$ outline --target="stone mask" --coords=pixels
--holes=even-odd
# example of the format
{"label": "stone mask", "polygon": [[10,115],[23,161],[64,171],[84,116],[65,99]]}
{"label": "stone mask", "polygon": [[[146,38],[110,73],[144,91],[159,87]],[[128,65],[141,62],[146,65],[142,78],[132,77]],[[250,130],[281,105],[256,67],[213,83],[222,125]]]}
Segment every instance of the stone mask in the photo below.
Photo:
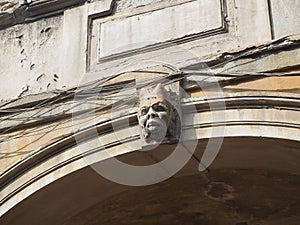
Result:
{"label": "stone mask", "polygon": [[166,138],[170,137],[172,120],[174,117],[174,107],[170,103],[170,95],[166,89],[160,84],[153,88],[145,88],[141,89],[140,94],[140,106],[138,112],[138,118],[142,133],[142,137],[146,143],[160,143]]}

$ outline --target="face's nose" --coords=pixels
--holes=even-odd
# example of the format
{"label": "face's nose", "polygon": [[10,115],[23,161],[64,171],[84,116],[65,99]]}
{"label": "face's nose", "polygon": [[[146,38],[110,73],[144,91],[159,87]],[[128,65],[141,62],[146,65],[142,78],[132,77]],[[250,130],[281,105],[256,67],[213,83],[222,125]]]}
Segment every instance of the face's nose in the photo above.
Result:
{"label": "face's nose", "polygon": [[152,119],[158,117],[158,115],[156,111],[155,112],[151,106],[148,112],[148,119]]}

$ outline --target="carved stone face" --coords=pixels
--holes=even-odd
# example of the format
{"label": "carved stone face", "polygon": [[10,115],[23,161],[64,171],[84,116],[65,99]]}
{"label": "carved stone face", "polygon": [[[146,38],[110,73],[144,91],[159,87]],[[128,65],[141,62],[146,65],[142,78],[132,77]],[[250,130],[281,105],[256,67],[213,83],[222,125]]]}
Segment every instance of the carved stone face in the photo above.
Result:
{"label": "carved stone face", "polygon": [[172,107],[166,98],[166,90],[159,84],[157,87],[151,90],[143,89],[140,94],[140,105],[139,109],[138,114],[139,125],[141,126],[143,138],[148,143],[152,141],[156,142],[160,142],[166,137],[168,133],[168,128],[172,117],[171,110],[172,112]]}

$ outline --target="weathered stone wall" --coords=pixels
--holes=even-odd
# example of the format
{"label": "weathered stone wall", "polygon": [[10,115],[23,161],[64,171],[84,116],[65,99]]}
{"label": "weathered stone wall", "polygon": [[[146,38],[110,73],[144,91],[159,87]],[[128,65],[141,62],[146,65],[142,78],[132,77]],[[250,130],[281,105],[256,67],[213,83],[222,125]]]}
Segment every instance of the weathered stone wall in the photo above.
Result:
{"label": "weathered stone wall", "polygon": [[[163,0],[125,0],[127,1],[121,0],[116,0],[116,9],[117,11],[121,11],[134,8],[143,6],[155,3],[165,1]],[[169,1],[171,0],[167,0]]]}
{"label": "weathered stone wall", "polygon": [[300,9],[300,1],[298,0],[271,0],[271,11],[272,21],[274,28],[273,32],[275,38],[286,36],[291,34],[300,33],[300,17],[299,13]]}
{"label": "weathered stone wall", "polygon": [[[236,49],[252,46],[291,34],[300,32],[297,11],[300,5],[297,0],[272,0],[269,6],[267,0],[253,0],[249,1],[237,0],[220,1],[154,0],[100,0],[93,0],[81,6],[63,10],[61,14],[29,23],[16,25],[0,31],[0,75],[2,79],[0,95],[0,100],[13,99],[17,97],[58,89],[73,87],[80,83],[106,76],[147,66],[147,63],[152,62],[151,66],[157,64],[170,64],[177,68],[186,67],[218,54]],[[0,10],[5,11],[12,10],[19,6],[16,1],[8,0],[0,4]],[[200,9],[190,11],[198,1]],[[123,24],[122,29],[114,28],[117,20],[117,24]],[[172,47],[168,46],[168,41],[172,41]],[[162,21],[161,25],[156,25],[157,21]],[[66,0],[60,0],[57,2],[69,2]],[[42,1],[33,1],[32,5]],[[39,8],[35,13],[42,13]]]}
{"label": "weathered stone wall", "polygon": [[[62,190],[67,190],[65,184],[58,188],[59,195],[48,195],[54,206],[40,207],[40,190],[46,191],[59,181],[64,181],[69,174],[77,175],[80,170],[107,158],[121,155],[130,157],[141,150],[139,130],[136,119],[137,104],[133,101],[137,94],[141,77],[145,78],[152,84],[168,74],[171,82],[183,78],[173,74],[179,68],[190,74],[181,80],[183,89],[188,93],[181,100],[183,107],[195,106],[196,112],[187,119],[186,127],[189,139],[200,140],[223,137],[233,140],[231,146],[222,151],[214,168],[253,168],[274,169],[300,175],[297,148],[300,140],[299,117],[300,108],[299,77],[293,72],[299,72],[300,36],[293,36],[275,41],[272,39],[300,32],[300,28],[293,23],[298,20],[295,12],[281,20],[281,11],[275,0],[219,0],[117,0],[94,0],[77,7],[68,7],[51,16],[0,30],[0,99],[5,100],[21,97],[12,101],[5,101],[0,104],[0,190],[0,224],[28,224],[26,218],[34,224],[40,224],[47,218],[48,224],[64,223],[61,221],[75,214],[74,208],[88,206],[75,196],[61,204]],[[25,201],[35,199],[32,205],[46,211],[37,215],[33,222],[31,212],[34,208],[24,206]],[[158,149],[158,158],[149,157],[151,164],[153,159],[161,161],[167,147],[162,145]],[[200,144],[192,160],[201,159],[204,147]],[[220,85],[222,96],[208,88],[217,83]],[[194,71],[203,69],[203,62],[212,69],[201,74]],[[97,193],[105,194],[109,187],[102,184]],[[94,81],[81,87],[83,91],[71,89],[88,81]],[[117,74],[117,76],[107,81],[97,79]],[[227,108],[209,108],[222,102]],[[124,120],[129,121],[129,127],[121,128]],[[247,143],[239,137],[254,137]],[[33,2],[67,2],[71,0],[42,1]],[[89,205],[94,205],[95,196],[91,195]],[[212,81],[210,75],[216,75],[218,82]],[[214,132],[214,127],[220,127],[223,132]],[[101,135],[101,145],[94,134]],[[84,187],[92,187],[83,179]],[[100,90],[106,90],[105,94],[98,96]],[[123,108],[115,110],[121,101]],[[20,205],[21,213],[14,210]],[[294,4],[298,2],[292,0],[285,2]],[[52,196],[60,196],[59,201]],[[196,169],[200,163],[195,161]],[[271,143],[266,145],[268,138]],[[35,12],[41,12],[39,7]],[[65,91],[52,91],[57,89]]]}
{"label": "weathered stone wall", "polygon": [[19,1],[17,0],[4,0],[0,2],[0,13],[3,12],[10,12],[17,8],[19,3]]}
{"label": "weathered stone wall", "polygon": [[61,66],[60,61],[60,52],[62,40],[63,16],[58,16],[23,25],[18,25],[0,31],[0,53],[1,57],[0,64],[1,88],[0,99],[10,99],[19,97],[30,94],[47,91],[55,89],[60,77],[59,71]]}

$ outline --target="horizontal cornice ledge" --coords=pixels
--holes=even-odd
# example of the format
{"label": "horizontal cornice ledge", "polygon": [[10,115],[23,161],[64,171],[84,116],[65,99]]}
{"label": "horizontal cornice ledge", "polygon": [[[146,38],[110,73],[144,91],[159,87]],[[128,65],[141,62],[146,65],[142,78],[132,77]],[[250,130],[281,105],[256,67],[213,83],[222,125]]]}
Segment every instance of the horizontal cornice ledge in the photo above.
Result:
{"label": "horizontal cornice ledge", "polygon": [[44,18],[60,14],[67,9],[71,7],[78,6],[83,4],[88,0],[36,0],[29,4],[21,5],[12,12],[6,12],[0,13],[0,30],[19,24],[31,22]]}

